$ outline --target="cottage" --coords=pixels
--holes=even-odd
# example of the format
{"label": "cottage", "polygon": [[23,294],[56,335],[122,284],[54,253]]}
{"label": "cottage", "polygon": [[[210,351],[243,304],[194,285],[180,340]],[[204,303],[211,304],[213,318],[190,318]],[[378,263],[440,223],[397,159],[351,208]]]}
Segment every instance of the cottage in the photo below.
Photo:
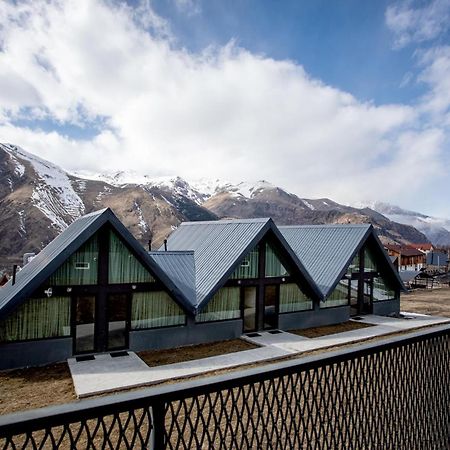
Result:
{"label": "cottage", "polygon": [[385,247],[389,255],[399,257],[399,262],[398,267],[400,271],[406,270],[409,271],[416,271],[420,270],[425,267],[426,259],[426,254],[422,251],[407,245],[389,244],[385,244]]}
{"label": "cottage", "polygon": [[384,315],[400,313],[400,291],[404,288],[397,271],[386,253],[371,224],[350,224],[348,225],[315,225],[279,227],[281,232],[321,291],[322,297],[320,304],[320,310],[328,310],[332,308],[330,312],[336,319],[345,320],[350,315],[369,313]]}
{"label": "cottage", "polygon": [[244,333],[281,328],[286,330],[345,321],[354,313],[372,312],[386,314],[399,312],[399,291],[404,287],[370,226],[317,226],[311,234],[304,227],[278,228],[271,219],[232,220],[184,223],[169,237],[166,248],[148,252],[140,245],[111,211],[107,209],[84,216],[73,223],[24,267],[17,275],[15,283],[10,280],[0,291],[0,369],[43,364],[63,360],[71,356],[126,349],[137,350],[164,348],[235,338]]}

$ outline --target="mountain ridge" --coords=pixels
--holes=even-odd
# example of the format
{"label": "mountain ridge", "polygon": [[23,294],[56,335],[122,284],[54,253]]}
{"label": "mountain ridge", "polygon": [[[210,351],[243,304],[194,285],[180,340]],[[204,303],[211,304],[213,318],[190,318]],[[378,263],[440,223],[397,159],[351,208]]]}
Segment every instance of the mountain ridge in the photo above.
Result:
{"label": "mountain ridge", "polygon": [[0,206],[2,213],[0,220],[0,236],[9,236],[0,243],[0,269],[20,260],[23,253],[38,251],[71,223],[82,215],[109,206],[138,240],[145,246],[151,239],[156,247],[183,221],[212,220],[228,217],[246,218],[270,216],[280,225],[315,223],[372,223],[382,239],[395,242],[427,241],[426,236],[410,226],[396,223],[371,208],[360,209],[340,204],[328,198],[316,199],[302,198],[266,181],[232,183],[217,179],[213,180],[203,179],[189,182],[178,176],[153,178],[148,176],[133,179],[133,174],[118,171],[114,174],[92,174],[83,179],[79,174],[69,172],[12,144],[0,144]]}

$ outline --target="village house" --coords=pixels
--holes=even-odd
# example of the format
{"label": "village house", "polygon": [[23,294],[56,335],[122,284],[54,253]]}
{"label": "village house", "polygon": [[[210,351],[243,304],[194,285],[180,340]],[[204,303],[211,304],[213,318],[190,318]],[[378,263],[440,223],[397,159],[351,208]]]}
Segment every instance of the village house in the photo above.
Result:
{"label": "village house", "polygon": [[425,266],[426,262],[426,254],[422,251],[412,247],[408,245],[388,244],[384,244],[384,246],[390,256],[395,256],[399,258],[398,267],[399,271],[419,271]]}

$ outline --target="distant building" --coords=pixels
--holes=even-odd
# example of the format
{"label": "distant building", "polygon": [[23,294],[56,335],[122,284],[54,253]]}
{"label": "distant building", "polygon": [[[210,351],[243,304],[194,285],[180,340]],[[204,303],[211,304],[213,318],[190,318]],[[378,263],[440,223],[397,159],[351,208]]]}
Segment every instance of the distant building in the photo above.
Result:
{"label": "distant building", "polygon": [[435,250],[434,246],[430,243],[415,243],[413,244],[409,244],[408,247],[419,250],[426,254]]}
{"label": "distant building", "polygon": [[398,267],[399,271],[418,271],[424,268],[426,261],[426,256],[424,252],[408,245],[389,244],[385,244],[384,246],[390,256],[395,256],[399,258]]}
{"label": "distant building", "polygon": [[442,252],[435,251],[427,253],[426,258],[427,270],[430,271],[447,272],[449,269],[449,254]]}

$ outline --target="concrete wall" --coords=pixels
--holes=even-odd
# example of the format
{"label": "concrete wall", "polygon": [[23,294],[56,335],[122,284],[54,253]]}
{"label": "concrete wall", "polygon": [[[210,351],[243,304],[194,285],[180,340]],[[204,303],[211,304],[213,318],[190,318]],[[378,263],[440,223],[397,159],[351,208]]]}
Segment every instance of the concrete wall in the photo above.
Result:
{"label": "concrete wall", "polygon": [[286,330],[303,329],[312,327],[321,326],[339,323],[349,320],[350,316],[350,306],[341,306],[343,307],[325,308],[291,313],[279,314],[279,329]]}
{"label": "concrete wall", "polygon": [[49,339],[37,341],[32,341],[4,344],[0,344],[0,370],[33,366],[39,366],[64,361],[72,355],[72,338],[61,338],[57,339]]}
{"label": "concrete wall", "polygon": [[373,304],[373,314],[385,316],[393,314],[399,314],[400,310],[400,299],[393,299],[395,300],[379,301],[374,301]]}
{"label": "concrete wall", "polygon": [[188,319],[187,326],[163,328],[150,330],[132,331],[129,338],[130,350],[137,351],[152,349],[160,349],[177,347],[185,345],[189,345],[238,338],[242,333],[243,324],[241,319],[218,322],[195,323],[192,319]]}

